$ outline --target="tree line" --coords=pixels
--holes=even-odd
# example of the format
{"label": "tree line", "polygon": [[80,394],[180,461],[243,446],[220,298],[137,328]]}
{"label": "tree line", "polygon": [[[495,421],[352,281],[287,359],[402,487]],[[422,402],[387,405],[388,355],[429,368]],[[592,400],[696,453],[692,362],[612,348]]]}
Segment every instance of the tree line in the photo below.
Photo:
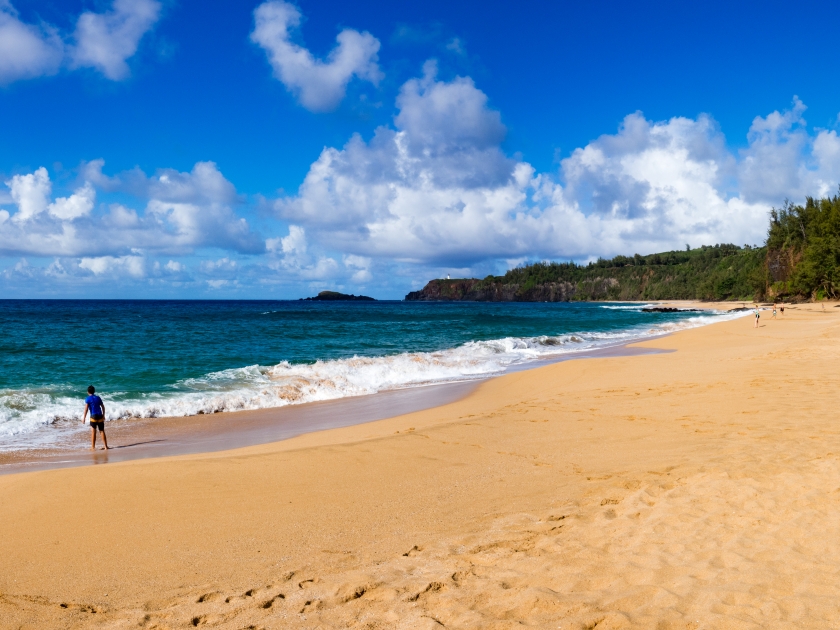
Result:
{"label": "tree line", "polygon": [[769,297],[818,300],[840,298],[840,195],[821,199],[807,198],[804,205],[796,205],[786,202],[781,209],[772,209],[770,216],[770,225],[766,244],[767,254],[765,292]]}

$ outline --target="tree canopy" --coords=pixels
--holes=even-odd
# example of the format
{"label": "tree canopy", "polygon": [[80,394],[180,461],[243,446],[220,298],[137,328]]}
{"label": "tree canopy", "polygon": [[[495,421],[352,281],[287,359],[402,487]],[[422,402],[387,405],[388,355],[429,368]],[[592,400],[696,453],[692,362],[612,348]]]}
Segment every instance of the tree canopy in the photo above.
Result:
{"label": "tree canopy", "polygon": [[807,198],[804,205],[796,205],[786,202],[781,209],[772,209],[766,247],[768,251],[767,262],[768,283],[767,292],[771,296],[813,299],[840,298],[840,196],[820,199]]}

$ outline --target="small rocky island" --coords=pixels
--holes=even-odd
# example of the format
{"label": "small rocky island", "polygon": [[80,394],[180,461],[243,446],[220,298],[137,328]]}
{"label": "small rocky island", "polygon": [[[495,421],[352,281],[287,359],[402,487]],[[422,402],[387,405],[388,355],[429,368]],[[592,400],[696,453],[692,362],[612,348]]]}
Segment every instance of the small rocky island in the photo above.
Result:
{"label": "small rocky island", "polygon": [[301,299],[304,301],[376,301],[375,299],[367,296],[359,295],[345,294],[333,291],[322,291],[317,296]]}

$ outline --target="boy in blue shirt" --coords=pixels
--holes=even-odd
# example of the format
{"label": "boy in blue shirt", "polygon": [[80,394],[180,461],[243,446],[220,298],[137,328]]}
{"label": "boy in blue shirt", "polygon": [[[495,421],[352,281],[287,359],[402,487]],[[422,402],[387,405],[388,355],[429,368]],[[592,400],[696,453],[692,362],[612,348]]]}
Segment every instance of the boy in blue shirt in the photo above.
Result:
{"label": "boy in blue shirt", "polygon": [[91,439],[91,450],[95,450],[96,438],[96,432],[99,428],[104,444],[104,449],[108,450],[107,440],[104,428],[105,412],[105,407],[101,398],[95,394],[95,388],[91,385],[87,389],[89,395],[85,400],[85,408],[82,421],[83,425],[89,411],[90,413]]}

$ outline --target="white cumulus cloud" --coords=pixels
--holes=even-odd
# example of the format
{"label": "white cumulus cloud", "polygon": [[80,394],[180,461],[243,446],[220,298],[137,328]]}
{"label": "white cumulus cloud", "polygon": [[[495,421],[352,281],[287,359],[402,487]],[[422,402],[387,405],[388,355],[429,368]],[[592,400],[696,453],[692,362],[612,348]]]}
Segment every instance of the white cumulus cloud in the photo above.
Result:
{"label": "white cumulus cloud", "polygon": [[789,111],[756,118],[748,135],[748,146],[739,153],[730,150],[715,121],[708,115],[651,122],[638,112],[627,116],[616,133],[603,135],[563,160],[558,173],[537,173],[529,163],[508,156],[500,149],[505,132],[499,113],[489,107],[486,95],[467,77],[439,81],[434,64],[426,64],[422,77],[408,81],[399,93],[394,127],[379,127],[368,142],[354,135],[343,148],[325,148],[310,169],[296,194],[275,201],[277,214],[306,232],[311,242],[353,256],[425,266],[442,264],[463,268],[485,261],[586,258],[623,253],[645,253],[720,242],[757,243],[763,241],[770,205],[832,191],[840,181],[840,142],[834,131],[808,132],[802,119],[803,106],[797,100]]}
{"label": "white cumulus cloud", "polygon": [[71,220],[86,216],[90,213],[94,206],[96,194],[94,188],[89,182],[85,182],[84,186],[76,190],[73,194],[68,197],[57,198],[53,203],[49,204],[48,209],[51,214],[61,220]]}
{"label": "white cumulus cloud", "polygon": [[395,120],[397,128],[405,131],[407,140],[414,153],[421,154],[429,150],[434,150],[434,157],[467,150],[496,149],[506,134],[499,112],[488,108],[486,95],[476,88],[470,77],[457,77],[449,83],[436,80],[437,66],[433,60],[424,64],[423,77],[409,80],[403,85],[397,98],[398,115]]}
{"label": "white cumulus cloud", "polygon": [[52,187],[47,170],[43,166],[32,173],[14,176],[4,183],[9,187],[11,196],[18,207],[18,211],[13,217],[18,222],[26,221],[36,216],[48,208]]}
{"label": "white cumulus cloud", "polygon": [[806,195],[819,196],[836,193],[838,181],[837,175],[840,171],[840,140],[834,130],[818,130],[814,137],[808,131],[804,115],[807,108],[798,98],[794,98],[793,106],[790,110],[782,112],[775,111],[765,117],[758,116],[754,119],[748,134],[749,146],[741,151],[741,160],[739,172],[740,189],[744,197],[767,203],[778,203],[779,198],[803,199]]}
{"label": "white cumulus cloud", "polygon": [[105,212],[93,213],[97,186],[89,180],[70,195],[52,200],[52,183],[46,169],[42,167],[31,173],[15,175],[5,183],[17,208],[10,221],[0,221],[0,253],[45,256],[76,256],[121,258],[133,250],[184,255],[206,246],[244,253],[262,253],[265,248],[264,242],[236,212],[239,199],[234,187],[211,162],[198,162],[190,172],[162,169],[150,177],[132,171],[131,176],[109,178],[101,173],[102,162],[96,162],[96,168],[82,167],[83,175],[92,175],[100,187],[120,192],[125,185],[128,193],[137,197],[145,206],[140,211],[122,204],[110,204]]}
{"label": "white cumulus cloud", "polygon": [[126,274],[135,278],[141,278],[146,275],[145,264],[145,260],[142,256],[132,255],[117,257],[110,256],[92,257],[83,257],[79,263],[79,268],[92,272],[95,276],[108,275],[121,276]]}
{"label": "white cumulus cloud", "polygon": [[47,23],[31,24],[23,22],[9,0],[0,0],[0,85],[24,79],[55,74],[64,65],[74,68],[88,67],[96,69],[111,80],[122,80],[130,75],[127,60],[136,54],[141,39],[159,19],[162,4],[156,0],[115,0],[105,13],[84,12],[78,17],[72,38],[68,43],[56,27]]}
{"label": "white cumulus cloud", "polygon": [[0,0],[0,84],[6,84],[20,79],[55,74],[60,67],[64,56],[64,44],[56,29],[48,24],[32,25],[20,21],[18,13],[8,0]]}
{"label": "white cumulus cloud", "polygon": [[310,51],[292,41],[292,34],[299,27],[302,17],[298,8],[287,2],[275,0],[260,4],[254,12],[255,26],[250,39],[265,50],[275,75],[304,107],[312,111],[328,111],[334,109],[344,98],[347,85],[354,76],[377,85],[382,76],[378,64],[379,41],[367,32],[361,33],[352,29],[344,29],[336,36],[337,44],[324,61],[315,58]]}
{"label": "white cumulus cloud", "polygon": [[342,147],[326,147],[314,162],[296,193],[269,202],[283,223],[271,227],[278,236],[264,241],[241,213],[245,199],[212,162],[198,162],[189,172],[162,168],[149,176],[138,168],[113,175],[104,174],[102,159],[81,165],[78,184],[57,196],[46,168],[10,176],[0,197],[0,255],[27,258],[3,271],[4,277],[22,287],[46,285],[86,286],[121,279],[128,283],[234,291],[352,289],[362,285],[394,293],[438,275],[481,275],[534,259],[584,260],[600,256],[653,252],[720,242],[759,243],[764,239],[769,208],[790,199],[835,193],[840,182],[840,139],[834,130],[809,129],[804,119],[805,107],[797,98],[789,109],[755,117],[742,149],[732,149],[711,115],[654,121],[637,112],[627,115],[618,128],[569,153],[555,172],[538,172],[531,164],[502,150],[506,131],[499,113],[469,77],[442,80],[431,62],[418,77],[406,82],[398,93],[393,124],[379,127],[368,140],[354,134]]}
{"label": "white cumulus cloud", "polygon": [[211,273],[221,271],[228,271],[226,272],[235,271],[238,267],[237,262],[227,257],[220,258],[222,259],[205,261],[201,264],[202,272]]}
{"label": "white cumulus cloud", "polygon": [[266,240],[266,247],[269,253],[277,258],[267,265],[272,270],[281,272],[296,279],[309,280],[323,280],[336,277],[340,272],[340,264],[333,258],[322,254],[316,255],[310,254],[305,229],[296,225],[290,225],[288,236]]}
{"label": "white cumulus cloud", "polygon": [[343,256],[342,261],[347,268],[353,270],[351,277],[351,281],[358,284],[365,283],[371,281],[373,277],[370,268],[372,264],[371,258],[354,255],[351,254]]}
{"label": "white cumulus cloud", "polygon": [[72,67],[91,67],[100,71],[103,75],[112,80],[120,80],[126,78],[130,73],[126,60],[136,53],[140,39],[158,20],[161,8],[161,4],[155,0],[114,0],[111,10],[104,13],[83,12],[78,19],[74,35],[75,43],[70,53]]}

